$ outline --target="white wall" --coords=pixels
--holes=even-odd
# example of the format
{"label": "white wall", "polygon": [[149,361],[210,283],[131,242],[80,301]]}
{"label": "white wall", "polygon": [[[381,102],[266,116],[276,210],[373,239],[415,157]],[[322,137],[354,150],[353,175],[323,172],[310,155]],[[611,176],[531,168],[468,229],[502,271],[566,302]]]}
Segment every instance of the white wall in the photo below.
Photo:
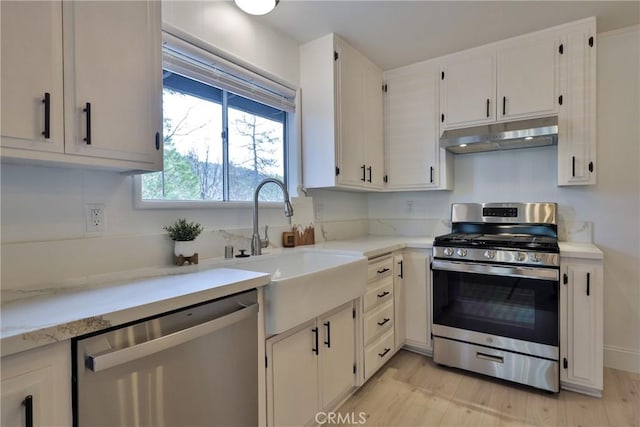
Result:
{"label": "white wall", "polygon": [[[635,27],[598,36],[597,71],[598,150],[597,154],[598,182],[596,186],[569,188],[557,187],[557,151],[555,147],[461,155],[455,156],[455,189],[451,192],[421,192],[369,195],[369,218],[395,219],[448,218],[451,202],[530,201],[556,201],[563,221],[588,221],[593,223],[593,241],[605,254],[605,363],[640,372],[640,105],[640,30]],[[413,201],[413,210],[409,212],[407,201]]]}

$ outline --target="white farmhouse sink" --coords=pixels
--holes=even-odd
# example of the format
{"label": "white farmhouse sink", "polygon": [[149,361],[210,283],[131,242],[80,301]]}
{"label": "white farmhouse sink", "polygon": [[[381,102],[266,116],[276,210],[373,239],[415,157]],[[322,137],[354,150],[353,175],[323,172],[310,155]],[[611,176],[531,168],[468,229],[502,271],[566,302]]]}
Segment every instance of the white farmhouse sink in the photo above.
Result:
{"label": "white farmhouse sink", "polygon": [[307,321],[364,294],[367,278],[367,258],[358,254],[310,249],[301,249],[294,252],[253,257],[235,264],[233,268],[267,273],[271,273],[271,283],[265,287],[265,315],[267,335],[278,334]]}

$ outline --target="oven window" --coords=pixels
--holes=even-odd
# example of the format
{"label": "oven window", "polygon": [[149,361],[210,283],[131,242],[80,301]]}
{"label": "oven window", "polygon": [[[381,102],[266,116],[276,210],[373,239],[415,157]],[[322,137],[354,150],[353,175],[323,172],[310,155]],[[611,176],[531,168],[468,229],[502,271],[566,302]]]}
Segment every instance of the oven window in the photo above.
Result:
{"label": "oven window", "polygon": [[536,279],[434,270],[433,275],[433,323],[457,328],[555,346],[558,346],[558,281],[553,281]]}

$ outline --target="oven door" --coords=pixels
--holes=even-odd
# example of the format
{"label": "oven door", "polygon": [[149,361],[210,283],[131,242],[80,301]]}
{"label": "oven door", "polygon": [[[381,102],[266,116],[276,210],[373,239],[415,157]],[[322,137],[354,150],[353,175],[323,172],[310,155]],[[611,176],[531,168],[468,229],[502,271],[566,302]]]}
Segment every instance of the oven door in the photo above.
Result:
{"label": "oven door", "polygon": [[432,264],[433,278],[433,334],[437,336],[558,360],[559,353],[559,270],[555,268],[539,268],[515,266],[505,266],[468,262],[434,260]]}

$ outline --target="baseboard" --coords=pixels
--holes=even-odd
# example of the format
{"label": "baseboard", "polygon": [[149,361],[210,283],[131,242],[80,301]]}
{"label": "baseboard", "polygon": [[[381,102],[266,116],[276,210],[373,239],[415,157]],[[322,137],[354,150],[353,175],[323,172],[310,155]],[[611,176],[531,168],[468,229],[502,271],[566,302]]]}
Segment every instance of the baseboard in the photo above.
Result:
{"label": "baseboard", "polygon": [[604,345],[604,366],[607,367],[635,373],[640,373],[640,351],[633,349],[621,347]]}
{"label": "baseboard", "polygon": [[432,348],[428,348],[425,344],[415,341],[410,340],[406,339],[403,349],[424,355],[432,358],[433,352]]}

